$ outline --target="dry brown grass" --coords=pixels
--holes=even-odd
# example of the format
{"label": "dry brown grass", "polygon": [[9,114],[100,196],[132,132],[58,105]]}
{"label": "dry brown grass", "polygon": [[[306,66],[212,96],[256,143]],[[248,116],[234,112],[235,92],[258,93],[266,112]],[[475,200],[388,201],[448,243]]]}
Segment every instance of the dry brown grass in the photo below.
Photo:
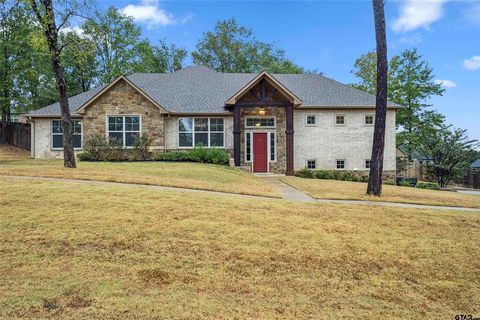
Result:
{"label": "dry brown grass", "polygon": [[284,319],[377,318],[451,318],[460,313],[480,315],[480,237],[480,216],[473,212],[450,212],[407,209],[289,203],[281,200],[259,200],[157,191],[122,186],[106,187],[63,182],[23,181],[0,177],[0,318],[125,319],[280,318]]}
{"label": "dry brown grass", "polygon": [[366,193],[367,184],[356,182],[316,179],[309,179],[294,177],[286,177],[281,180],[293,187],[306,193],[315,198],[322,199],[362,200],[419,204],[447,206],[454,206],[474,208],[480,208],[480,196],[463,194],[454,192],[422,189],[389,185],[383,185],[383,193],[381,197],[368,196]]}
{"label": "dry brown grass", "polygon": [[243,194],[279,197],[278,193],[260,179],[246,172],[225,166],[194,163],[137,162],[85,162],[77,161],[77,169],[67,169],[63,167],[63,160],[34,160],[29,158],[29,153],[15,148],[0,147],[0,175],[14,175],[48,177],[119,182],[156,185],[197,189]]}

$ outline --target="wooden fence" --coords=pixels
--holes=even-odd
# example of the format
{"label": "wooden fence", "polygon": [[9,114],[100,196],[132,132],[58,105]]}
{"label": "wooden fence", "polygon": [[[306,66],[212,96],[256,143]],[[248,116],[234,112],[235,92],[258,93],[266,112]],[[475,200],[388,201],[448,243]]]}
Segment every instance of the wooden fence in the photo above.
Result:
{"label": "wooden fence", "polygon": [[[7,144],[9,144],[30,151],[31,149],[31,128],[30,124],[26,123],[7,123]],[[0,125],[0,136],[2,129]]]}
{"label": "wooden fence", "polygon": [[453,181],[457,184],[463,185],[463,186],[471,188],[480,189],[480,170],[474,170],[470,169],[467,175],[462,179],[456,179]]}
{"label": "wooden fence", "polygon": [[[420,181],[433,181],[427,174],[427,170],[426,165],[419,163],[408,163],[403,171],[398,172],[397,176],[405,178],[416,178]],[[467,175],[463,178],[454,179],[453,181],[455,184],[470,188],[480,189],[480,170],[474,170],[470,169]]]}

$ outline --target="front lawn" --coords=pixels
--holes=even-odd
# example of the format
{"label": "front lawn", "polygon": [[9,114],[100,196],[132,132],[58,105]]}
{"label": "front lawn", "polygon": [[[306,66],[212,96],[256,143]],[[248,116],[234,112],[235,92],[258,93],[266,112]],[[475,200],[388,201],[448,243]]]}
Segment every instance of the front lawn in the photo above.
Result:
{"label": "front lawn", "polygon": [[279,200],[257,200],[149,190],[132,186],[102,186],[65,182],[19,181],[0,177],[0,318],[113,319],[220,319],[247,318],[251,319],[388,318],[453,318],[458,314],[480,315],[480,250],[480,216],[474,212],[451,212],[405,209],[292,203]]}
{"label": "front lawn", "polygon": [[29,158],[29,153],[12,148],[0,147],[0,175],[11,175],[34,176],[64,178],[133,183],[188,188],[244,194],[276,197],[280,197],[270,186],[264,183],[261,179],[250,174],[227,166],[195,163],[168,162],[87,162],[77,161],[77,169],[67,169],[63,167],[63,160],[34,160]]}
{"label": "front lawn", "polygon": [[409,187],[402,187],[391,185],[383,185],[383,195],[379,197],[370,196],[366,195],[367,183],[318,179],[309,179],[294,177],[284,177],[282,181],[297,189],[302,191],[315,198],[322,199],[362,200],[395,202],[431,205],[454,206],[480,208],[480,196],[469,195],[453,192],[434,190],[421,189]]}

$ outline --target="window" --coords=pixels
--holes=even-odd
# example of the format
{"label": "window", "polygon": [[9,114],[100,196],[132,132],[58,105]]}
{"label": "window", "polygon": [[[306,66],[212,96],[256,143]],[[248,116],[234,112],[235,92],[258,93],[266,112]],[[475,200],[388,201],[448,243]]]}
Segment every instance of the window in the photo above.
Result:
{"label": "window", "polygon": [[269,137],[270,157],[270,161],[276,161],[276,137],[274,132],[270,132],[269,134],[270,138]]}
{"label": "window", "polygon": [[134,145],[135,140],[139,137],[140,131],[140,116],[108,116],[108,137],[111,139],[115,139],[119,141],[124,147],[130,147]]}
{"label": "window", "polygon": [[312,170],[316,169],[316,160],[307,160],[307,169],[312,169]]}
{"label": "window", "polygon": [[251,162],[252,160],[252,132],[246,132],[245,143],[245,161],[247,162]]}
{"label": "window", "polygon": [[335,124],[341,126],[345,125],[345,115],[344,115],[339,114],[335,115]]}
{"label": "window", "polygon": [[365,169],[370,169],[371,167],[371,160],[365,160]]}
{"label": "window", "polygon": [[178,126],[179,136],[179,147],[190,148],[194,146],[217,147],[224,147],[224,118],[179,118]]}
{"label": "window", "polygon": [[307,117],[306,115],[306,125],[309,126],[315,126],[316,124],[316,116],[312,115],[308,115]]}
{"label": "window", "polygon": [[[63,129],[61,120],[52,120],[52,149],[59,149],[63,148]],[[82,149],[82,130],[81,121],[77,120],[72,120],[73,128],[73,144],[74,148],[78,149]]]}
{"label": "window", "polygon": [[370,114],[369,115],[365,115],[364,122],[365,125],[373,125],[374,123],[374,116]]}
{"label": "window", "polygon": [[264,128],[274,128],[275,126],[275,118],[265,118],[253,117],[251,118],[246,118],[245,122],[246,120],[245,126],[248,128],[259,128],[257,127]]}
{"label": "window", "polygon": [[345,169],[345,165],[346,161],[343,159],[338,159],[340,160],[336,160],[336,169]]}

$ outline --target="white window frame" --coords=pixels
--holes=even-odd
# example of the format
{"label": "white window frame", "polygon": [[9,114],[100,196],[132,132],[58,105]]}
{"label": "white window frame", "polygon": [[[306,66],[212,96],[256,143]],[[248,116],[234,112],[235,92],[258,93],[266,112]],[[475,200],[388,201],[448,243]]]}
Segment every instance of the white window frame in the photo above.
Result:
{"label": "white window frame", "polygon": [[[346,126],[346,115],[341,113],[339,114],[335,114],[334,118],[334,122],[335,126],[343,127]],[[345,123],[341,124],[337,123],[337,117],[339,116],[343,116],[344,122]]]}
{"label": "white window frame", "polygon": [[[268,141],[267,146],[268,162],[270,163],[270,162],[274,163],[277,162],[277,137],[276,132],[270,131],[271,132],[267,132],[267,137]],[[275,141],[274,148],[274,160],[271,160],[271,138],[272,134],[274,137],[274,143]]]}
{"label": "white window frame", "polygon": [[[252,131],[248,131],[246,132],[245,133],[245,141],[244,152],[245,162],[248,163],[253,163],[253,133]],[[247,141],[247,136],[250,136],[250,160],[248,160],[247,155],[248,148]]]}
{"label": "white window frame", "polygon": [[[311,127],[313,127],[317,126],[317,116],[312,114],[307,114],[305,117],[305,125]],[[309,116],[314,118],[314,122],[313,124],[309,124],[308,121]]]}
{"label": "white window frame", "polygon": [[[375,121],[375,117],[374,114],[364,114],[364,125],[369,127],[374,126]],[[371,124],[367,124],[366,119],[368,117],[371,116],[372,118],[372,122]]]}
{"label": "white window frame", "polygon": [[[335,170],[346,170],[347,166],[347,162],[346,159],[335,159],[335,163],[334,164]],[[338,168],[338,164],[336,163],[339,161],[343,161],[344,163],[344,168]]]}
{"label": "white window frame", "polygon": [[107,114],[105,119],[106,133],[106,138],[108,139],[110,138],[109,133],[110,133],[109,126],[109,117],[122,117],[123,124],[123,128],[122,131],[113,131],[111,132],[118,133],[122,132],[123,136],[122,138],[123,142],[123,146],[122,147],[126,149],[131,149],[135,147],[133,146],[127,146],[125,145],[126,141],[126,133],[129,132],[138,132],[136,131],[126,131],[125,122],[125,117],[139,117],[139,132],[138,130],[139,135],[141,135],[142,129],[142,118],[140,114]]}
{"label": "white window frame", "polygon": [[[317,168],[317,160],[315,159],[307,159],[305,163],[305,167],[309,170],[316,170]],[[308,163],[309,161],[313,161],[314,163],[314,168],[310,168],[308,167]]]}
{"label": "white window frame", "polygon": [[[365,171],[366,170],[370,170],[371,166],[371,159],[365,159],[364,164]],[[370,167],[367,168],[367,161],[370,161]]]}
{"label": "white window frame", "polygon": [[[178,117],[177,122],[177,144],[179,149],[193,149],[195,146],[195,119],[208,119],[208,131],[196,131],[202,133],[207,133],[208,137],[208,145],[204,147],[208,148],[223,149],[225,148],[225,130],[226,124],[225,117],[215,117],[217,116],[209,117],[200,117],[187,116],[183,117]],[[210,139],[211,133],[223,133],[223,146],[210,146]],[[192,146],[180,146],[180,142],[179,135],[181,133],[188,133],[192,134]],[[180,119],[187,118],[192,119],[192,131],[180,131],[179,128]],[[223,119],[223,131],[211,131],[211,118],[216,119]]]}
{"label": "white window frame", "polygon": [[[273,129],[277,128],[277,121],[275,116],[246,116],[244,120],[244,124],[245,128],[252,129]],[[274,121],[274,125],[272,126],[258,126],[260,127],[252,126],[248,126],[247,123],[247,119],[273,119]]]}
{"label": "white window frame", "polygon": [[[50,147],[51,145],[50,150],[56,151],[59,150],[63,150],[63,148],[54,147],[53,144],[53,136],[55,135],[59,135],[63,136],[63,132],[62,133],[53,133],[53,122],[56,121],[63,121],[60,119],[53,119],[50,123]],[[73,126],[73,121],[77,121],[80,122],[81,130],[80,136],[81,142],[81,147],[79,148],[74,148],[74,150],[82,150],[83,148],[83,121],[78,119],[72,119],[72,124]],[[74,133],[73,133],[73,135],[79,135]],[[62,127],[62,132],[63,130],[63,128]]]}

